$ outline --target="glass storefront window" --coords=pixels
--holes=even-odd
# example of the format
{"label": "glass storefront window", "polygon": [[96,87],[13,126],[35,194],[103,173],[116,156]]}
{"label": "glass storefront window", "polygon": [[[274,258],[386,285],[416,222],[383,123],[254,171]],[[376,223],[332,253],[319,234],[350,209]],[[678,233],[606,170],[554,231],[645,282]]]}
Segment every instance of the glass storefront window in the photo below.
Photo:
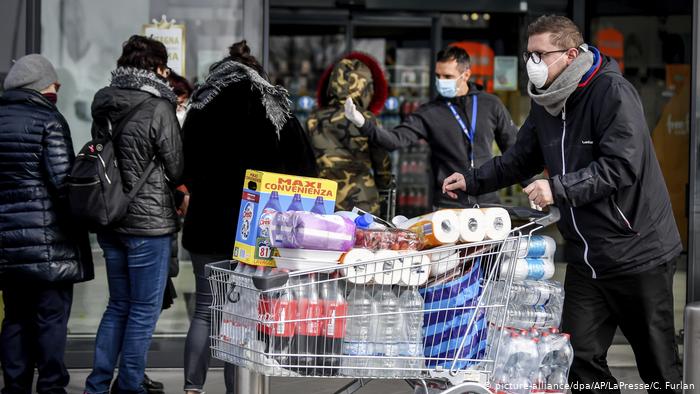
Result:
{"label": "glass storefront window", "polygon": [[[160,20],[163,15],[179,24],[184,24],[186,31],[185,76],[192,82],[201,81],[211,64],[225,56],[231,44],[246,38],[257,56],[263,52],[263,48],[254,46],[262,42],[262,7],[257,1],[237,0],[202,0],[195,3],[184,0],[125,0],[117,2],[104,0],[41,1],[42,28],[41,51],[55,64],[62,87],[57,105],[70,125],[75,148],[79,149],[90,137],[91,117],[90,107],[94,94],[107,84],[121,52],[122,43],[134,34],[142,34],[143,25],[151,23],[153,19]],[[93,237],[93,254],[95,258],[96,278],[92,281],[76,285],[72,315],[68,325],[71,335],[93,337],[108,301],[107,282],[102,252]],[[156,330],[156,334],[185,334],[189,326],[188,310],[193,301],[194,281],[191,266],[184,252],[179,275],[174,281],[178,296],[173,306],[162,313]],[[250,14],[258,7],[260,21],[255,21]],[[259,34],[245,37],[256,29]],[[248,26],[244,22],[245,16],[250,17]]]}

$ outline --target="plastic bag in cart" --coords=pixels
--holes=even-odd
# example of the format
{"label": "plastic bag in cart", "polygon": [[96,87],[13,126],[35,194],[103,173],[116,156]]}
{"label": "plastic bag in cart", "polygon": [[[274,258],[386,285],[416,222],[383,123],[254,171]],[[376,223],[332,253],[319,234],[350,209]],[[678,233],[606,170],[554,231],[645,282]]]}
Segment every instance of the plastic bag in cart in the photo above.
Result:
{"label": "plastic bag in cart", "polygon": [[[450,282],[419,290],[425,301],[424,328],[425,328],[424,351],[426,358],[426,365],[431,368],[438,367],[453,368],[453,360],[462,342],[464,336],[467,336],[464,346],[459,354],[456,368],[465,369],[476,362],[466,361],[483,358],[486,350],[486,336],[487,328],[484,311],[475,309],[481,294],[481,262],[478,257],[473,263],[470,269],[464,272],[463,276]],[[473,318],[473,326],[469,325]]]}

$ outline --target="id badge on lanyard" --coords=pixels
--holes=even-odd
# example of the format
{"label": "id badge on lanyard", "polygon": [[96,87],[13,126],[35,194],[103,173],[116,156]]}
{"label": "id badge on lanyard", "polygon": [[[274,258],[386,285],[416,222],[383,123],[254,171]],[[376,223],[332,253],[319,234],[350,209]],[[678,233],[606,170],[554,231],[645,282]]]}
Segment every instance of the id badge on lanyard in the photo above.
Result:
{"label": "id badge on lanyard", "polygon": [[469,129],[464,121],[459,114],[454,104],[448,101],[447,100],[447,104],[451,111],[461,128],[463,132],[466,136],[470,144],[470,150],[469,155],[470,167],[474,169],[474,140],[476,129],[477,110],[478,104],[478,96],[473,94],[472,104],[471,129]]}

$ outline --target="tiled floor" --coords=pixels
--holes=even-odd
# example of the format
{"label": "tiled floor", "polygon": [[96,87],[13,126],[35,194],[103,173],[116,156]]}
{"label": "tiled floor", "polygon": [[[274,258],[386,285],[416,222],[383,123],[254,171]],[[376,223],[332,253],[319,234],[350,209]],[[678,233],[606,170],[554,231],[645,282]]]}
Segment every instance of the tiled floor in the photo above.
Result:
{"label": "tiled floor", "polygon": [[[298,378],[272,378],[269,383],[270,394],[315,394],[334,393],[344,385],[351,381],[347,379],[320,379]],[[150,377],[165,384],[165,394],[182,393],[182,370],[176,369],[156,369],[147,371]],[[405,382],[398,380],[382,380],[369,382],[369,384],[358,393],[409,394],[413,392]],[[221,394],[225,393],[223,369],[214,369],[210,371],[205,389],[209,394]],[[90,371],[82,370],[71,370],[71,382],[67,390],[69,394],[78,394],[82,392],[84,381]],[[634,368],[613,368],[613,373],[619,381],[628,384],[642,383]],[[641,394],[646,392],[639,390],[622,390],[626,394]],[[2,385],[2,377],[0,377],[0,388]]]}

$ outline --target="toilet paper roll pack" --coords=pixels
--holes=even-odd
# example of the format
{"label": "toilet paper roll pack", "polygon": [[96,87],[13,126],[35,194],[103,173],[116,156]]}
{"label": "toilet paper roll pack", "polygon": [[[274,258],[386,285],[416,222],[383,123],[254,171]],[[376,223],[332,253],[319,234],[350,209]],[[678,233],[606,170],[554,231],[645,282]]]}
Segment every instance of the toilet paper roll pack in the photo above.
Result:
{"label": "toilet paper roll pack", "polygon": [[430,275],[431,265],[430,259],[427,255],[404,257],[402,257],[402,265],[401,276],[399,284],[405,286],[423,286],[428,280]]}
{"label": "toilet paper roll pack", "polygon": [[430,255],[431,267],[430,274],[434,277],[442,275],[446,273],[454,271],[461,261],[460,256],[460,252],[450,251],[446,251],[444,252],[433,253]]}
{"label": "toilet paper roll pack", "polygon": [[375,264],[360,264],[353,266],[350,265],[375,259],[375,255],[371,250],[355,248],[344,254],[340,261],[345,267],[342,268],[341,273],[350,283],[365,284],[370,282],[374,279],[375,271]]}
{"label": "toilet paper roll pack", "polygon": [[459,230],[460,234],[459,239],[462,242],[479,242],[483,241],[486,235],[487,227],[486,218],[483,212],[479,209],[475,208],[455,210],[458,216],[459,224]]}
{"label": "toilet paper roll pack", "polygon": [[555,270],[554,261],[550,258],[519,258],[514,260],[510,258],[505,258],[501,266],[501,276],[507,276],[511,263],[515,261],[515,269],[514,280],[548,280],[553,277]]}
{"label": "toilet paper roll pack", "polygon": [[511,230],[511,221],[509,213],[504,208],[483,208],[482,211],[484,215],[486,228],[485,239],[492,240],[502,240],[508,237]]}
{"label": "toilet paper roll pack", "polygon": [[403,259],[401,259],[398,251],[388,250],[381,250],[374,253],[374,258],[384,260],[380,262],[375,263],[373,268],[375,272],[374,277],[374,283],[381,285],[393,285],[398,284],[401,279],[402,270],[404,267]]}
{"label": "toilet paper roll pack", "polygon": [[459,225],[459,218],[457,214],[454,210],[440,210],[433,213],[414,218],[400,224],[399,227],[403,229],[407,229],[419,235],[424,249],[457,242],[460,236]]}

